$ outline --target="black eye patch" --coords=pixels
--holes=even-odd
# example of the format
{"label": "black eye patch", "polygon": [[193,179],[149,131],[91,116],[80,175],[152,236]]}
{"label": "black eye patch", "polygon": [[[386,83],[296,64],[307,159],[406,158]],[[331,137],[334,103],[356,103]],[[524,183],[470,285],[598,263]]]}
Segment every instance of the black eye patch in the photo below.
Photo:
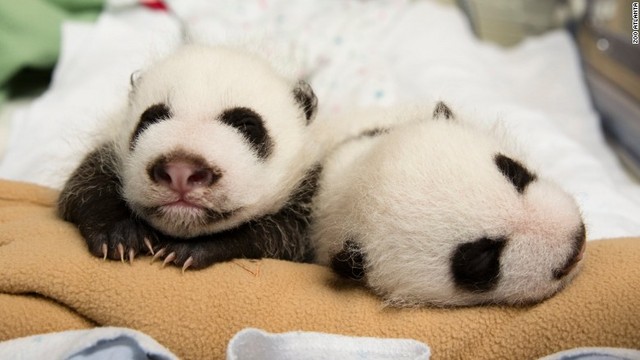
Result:
{"label": "black eye patch", "polygon": [[341,276],[354,280],[360,280],[365,277],[364,264],[364,255],[359,244],[351,240],[347,240],[344,244],[342,250],[333,256],[331,260],[331,267],[334,272]]}
{"label": "black eye patch", "polygon": [[390,129],[384,128],[371,128],[373,129],[366,130],[359,134],[357,137],[375,137],[381,135],[386,134],[390,132]]}
{"label": "black eye patch", "polygon": [[251,109],[243,107],[236,107],[225,111],[219,118],[222,122],[238,130],[249,143],[260,159],[266,159],[270,154],[272,150],[273,144],[262,119],[261,116]]}
{"label": "black eye patch", "polygon": [[143,131],[147,129],[149,126],[164,120],[171,118],[172,114],[168,106],[162,103],[149,106],[142,114],[136,127],[132,135],[130,142],[130,150],[134,149],[136,141]]}
{"label": "black eye patch", "polygon": [[494,156],[494,161],[501,173],[511,182],[518,192],[522,194],[530,183],[536,180],[537,176],[525,168],[521,163],[501,154],[498,154]]}
{"label": "black eye patch", "polygon": [[453,253],[451,259],[451,268],[456,286],[468,291],[479,292],[483,292],[491,290],[497,285],[500,275],[500,257],[506,243],[506,239],[502,238],[494,239],[486,238],[482,238],[477,240],[459,245]]}

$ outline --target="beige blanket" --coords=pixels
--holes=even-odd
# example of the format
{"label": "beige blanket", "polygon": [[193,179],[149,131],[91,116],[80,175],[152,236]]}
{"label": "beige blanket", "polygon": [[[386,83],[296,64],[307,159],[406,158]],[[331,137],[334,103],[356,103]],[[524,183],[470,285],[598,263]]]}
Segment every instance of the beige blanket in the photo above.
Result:
{"label": "beige blanket", "polygon": [[132,265],[98,259],[90,255],[74,226],[56,218],[53,206],[57,193],[50,190],[22,183],[0,181],[0,340],[40,333],[106,325],[128,327],[145,332],[185,359],[223,358],[228,340],[244,327],[257,327],[273,332],[299,330],[327,332],[360,336],[411,338],[426,342],[432,349],[433,359],[497,359],[501,358],[520,359],[534,358],[569,348],[587,346],[640,347],[640,238],[589,242],[583,271],[567,289],[539,305],[523,308],[498,307],[395,309],[382,307],[380,300],[362,288],[340,280],[325,267],[274,260],[251,261],[238,260],[183,274],[175,267],[162,268],[157,262],[150,266],[148,257],[140,258]]}

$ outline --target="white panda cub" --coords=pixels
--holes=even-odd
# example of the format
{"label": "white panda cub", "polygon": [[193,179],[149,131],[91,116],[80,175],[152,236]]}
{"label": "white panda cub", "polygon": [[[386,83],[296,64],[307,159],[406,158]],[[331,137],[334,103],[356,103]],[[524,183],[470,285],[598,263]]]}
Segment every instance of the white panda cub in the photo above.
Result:
{"label": "white panda cub", "polygon": [[[457,118],[447,105],[441,102],[423,113],[423,121],[410,118],[389,120],[390,127],[364,131],[339,145],[324,163],[314,207],[311,235],[316,251],[317,262],[331,266],[338,274],[363,282],[393,306],[433,305],[438,306],[461,306],[492,303],[503,304],[531,304],[549,297],[564,287],[577,274],[585,247],[585,229],[579,209],[574,199],[555,184],[536,175],[512,152],[504,141],[490,131],[477,129]],[[368,119],[353,118],[366,125]]]}
{"label": "white panda cub", "polygon": [[59,198],[58,211],[61,217],[77,225],[92,254],[99,257],[132,261],[139,254],[149,252],[158,258],[186,269],[197,269],[235,258],[254,258],[271,257],[306,262],[312,257],[307,235],[309,207],[319,173],[319,151],[308,130],[316,112],[317,100],[310,86],[303,81],[295,82],[279,74],[268,61],[238,49],[186,44],[133,79],[128,103],[105,131],[104,141],[88,154],[68,180]]}

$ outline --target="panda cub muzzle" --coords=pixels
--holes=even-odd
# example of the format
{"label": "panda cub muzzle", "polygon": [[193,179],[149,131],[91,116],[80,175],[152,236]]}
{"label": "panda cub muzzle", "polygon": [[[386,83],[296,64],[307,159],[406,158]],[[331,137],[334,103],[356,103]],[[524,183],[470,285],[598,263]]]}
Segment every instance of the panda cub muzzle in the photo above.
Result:
{"label": "panda cub muzzle", "polygon": [[586,230],[583,222],[578,230],[577,229],[573,238],[574,240],[572,250],[570,254],[562,266],[553,270],[553,277],[558,280],[562,279],[571,273],[573,269],[577,267],[584,255],[586,248]]}
{"label": "panda cub muzzle", "polygon": [[199,226],[230,218],[235,210],[227,210],[221,211],[207,206],[206,193],[216,186],[217,181],[223,176],[223,171],[215,166],[208,164],[202,157],[182,151],[176,151],[166,156],[162,156],[150,164],[147,171],[149,178],[162,196],[158,197],[158,205],[144,208],[142,212],[149,218],[156,218],[160,221],[179,223],[186,229],[190,226]]}
{"label": "panda cub muzzle", "polygon": [[188,202],[185,197],[195,189],[211,187],[222,175],[221,170],[207,164],[200,156],[178,153],[166,157],[162,157],[152,163],[148,170],[149,176],[154,183],[169,189],[179,195],[181,200]]}

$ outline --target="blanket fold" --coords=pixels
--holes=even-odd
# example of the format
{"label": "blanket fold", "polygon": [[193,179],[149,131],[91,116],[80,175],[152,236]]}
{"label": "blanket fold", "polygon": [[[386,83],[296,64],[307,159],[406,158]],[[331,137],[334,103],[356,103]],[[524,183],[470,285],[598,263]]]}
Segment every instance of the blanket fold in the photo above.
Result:
{"label": "blanket fold", "polygon": [[602,346],[634,348],[640,344],[640,311],[640,238],[588,242],[584,270],[568,288],[541,304],[523,308],[488,306],[484,307],[397,309],[383,307],[380,300],[359,286],[339,280],[325,267],[268,259],[259,261],[239,260],[218,264],[208,269],[181,274],[179,269],[150,263],[150,257],[140,257],[131,265],[92,257],[74,226],[57,219],[54,207],[57,192],[24,183],[0,181],[0,340],[46,332],[106,326],[129,327],[148,334],[183,359],[223,358],[228,341],[237,332],[246,327],[260,328],[271,332],[302,331],[328,332],[354,336],[385,337],[415,339],[430,345],[433,359],[484,358],[536,358],[573,347]]}

